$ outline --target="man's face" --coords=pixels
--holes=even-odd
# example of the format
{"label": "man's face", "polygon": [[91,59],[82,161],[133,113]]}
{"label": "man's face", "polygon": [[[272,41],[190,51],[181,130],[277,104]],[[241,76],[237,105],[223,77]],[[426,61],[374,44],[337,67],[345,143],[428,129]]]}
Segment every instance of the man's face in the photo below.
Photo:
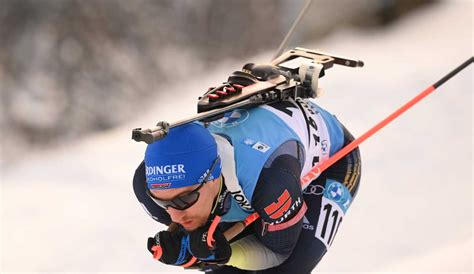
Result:
{"label": "man's face", "polygon": [[[205,184],[199,189],[199,198],[195,204],[184,210],[178,210],[168,206],[167,210],[173,222],[180,224],[188,231],[192,231],[204,225],[208,221],[209,215],[212,209],[213,203],[218,193],[220,185],[220,179],[216,179]],[[162,200],[171,200],[192,191],[196,189],[200,185],[195,185],[191,186],[162,190],[150,190],[151,194],[156,198]]]}

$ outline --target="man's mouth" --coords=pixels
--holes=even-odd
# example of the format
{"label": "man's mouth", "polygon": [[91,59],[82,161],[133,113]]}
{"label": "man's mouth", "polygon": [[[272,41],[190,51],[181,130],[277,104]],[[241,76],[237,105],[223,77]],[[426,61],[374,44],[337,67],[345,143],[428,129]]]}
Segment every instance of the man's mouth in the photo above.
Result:
{"label": "man's mouth", "polygon": [[188,226],[192,224],[194,222],[192,220],[188,220],[190,221],[181,222],[181,225],[184,226]]}

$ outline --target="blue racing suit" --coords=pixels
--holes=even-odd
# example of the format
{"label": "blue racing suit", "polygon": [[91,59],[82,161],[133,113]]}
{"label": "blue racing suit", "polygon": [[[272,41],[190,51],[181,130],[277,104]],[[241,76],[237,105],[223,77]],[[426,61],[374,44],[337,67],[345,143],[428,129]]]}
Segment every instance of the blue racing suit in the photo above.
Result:
{"label": "blue racing suit", "polygon": [[[347,210],[355,197],[359,186],[361,169],[359,150],[355,149],[324,172],[305,189],[301,189],[300,180],[313,166],[325,161],[354,138],[335,117],[320,107],[311,99],[298,99],[285,101],[249,109],[238,109],[228,113],[221,119],[211,123],[208,128],[215,138],[221,158],[225,189],[229,194],[229,205],[221,215],[222,228],[244,219],[253,212],[258,212],[261,218],[231,243],[232,255],[226,266],[214,270],[210,273],[310,273],[331,245]],[[153,203],[145,193],[144,164],[137,168],[134,179],[134,190],[138,199],[150,215],[156,220],[165,224],[171,223],[167,213]]]}

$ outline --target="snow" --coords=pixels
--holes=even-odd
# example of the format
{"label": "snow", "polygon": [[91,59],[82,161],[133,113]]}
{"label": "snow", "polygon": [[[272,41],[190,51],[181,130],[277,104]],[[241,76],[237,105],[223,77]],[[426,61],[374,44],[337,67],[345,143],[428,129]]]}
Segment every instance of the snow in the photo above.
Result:
{"label": "snow", "polygon": [[[146,238],[165,228],[147,216],[134,197],[131,182],[134,170],[142,158],[145,144],[130,141],[131,128],[152,126],[159,120],[173,121],[193,114],[197,96],[208,87],[220,82],[247,61],[267,61],[273,53],[242,60],[228,61],[209,73],[171,87],[167,97],[156,98],[157,106],[132,123],[111,131],[88,137],[46,152],[31,153],[25,161],[2,171],[1,198],[1,272],[127,272],[196,273],[154,262],[146,249]],[[314,271],[327,273],[340,272],[472,272],[472,234],[473,230],[472,199],[472,113],[473,71],[471,65],[413,108],[361,145],[363,164],[361,188],[330,250]],[[314,48],[363,60],[367,66],[361,69],[338,67],[329,70],[320,82],[326,94],[319,100],[320,105],[334,113],[355,135],[359,136],[404,103],[435,82],[473,54],[472,39],[472,17],[473,3],[469,1],[449,1],[434,5],[411,15],[384,30],[369,30],[347,29],[339,31],[324,40],[297,46]]]}

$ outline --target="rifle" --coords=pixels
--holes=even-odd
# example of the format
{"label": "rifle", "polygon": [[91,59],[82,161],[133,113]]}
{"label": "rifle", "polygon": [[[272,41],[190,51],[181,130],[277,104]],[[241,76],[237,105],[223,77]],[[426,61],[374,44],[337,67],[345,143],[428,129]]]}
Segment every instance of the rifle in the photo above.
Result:
{"label": "rifle", "polygon": [[361,61],[298,47],[281,54],[269,64],[257,64],[250,63],[243,66],[242,71],[236,71],[231,74],[226,82],[216,87],[210,88],[204,95],[199,98],[197,105],[197,114],[185,119],[170,123],[163,121],[158,122],[155,128],[148,129],[137,128],[132,130],[132,139],[138,142],[142,141],[150,144],[165,137],[171,128],[197,121],[207,123],[220,119],[226,113],[238,108],[249,108],[284,100],[300,98],[315,98],[321,96],[321,91],[318,86],[318,80],[325,75],[325,71],[336,65],[351,67],[361,67],[365,64]]}

